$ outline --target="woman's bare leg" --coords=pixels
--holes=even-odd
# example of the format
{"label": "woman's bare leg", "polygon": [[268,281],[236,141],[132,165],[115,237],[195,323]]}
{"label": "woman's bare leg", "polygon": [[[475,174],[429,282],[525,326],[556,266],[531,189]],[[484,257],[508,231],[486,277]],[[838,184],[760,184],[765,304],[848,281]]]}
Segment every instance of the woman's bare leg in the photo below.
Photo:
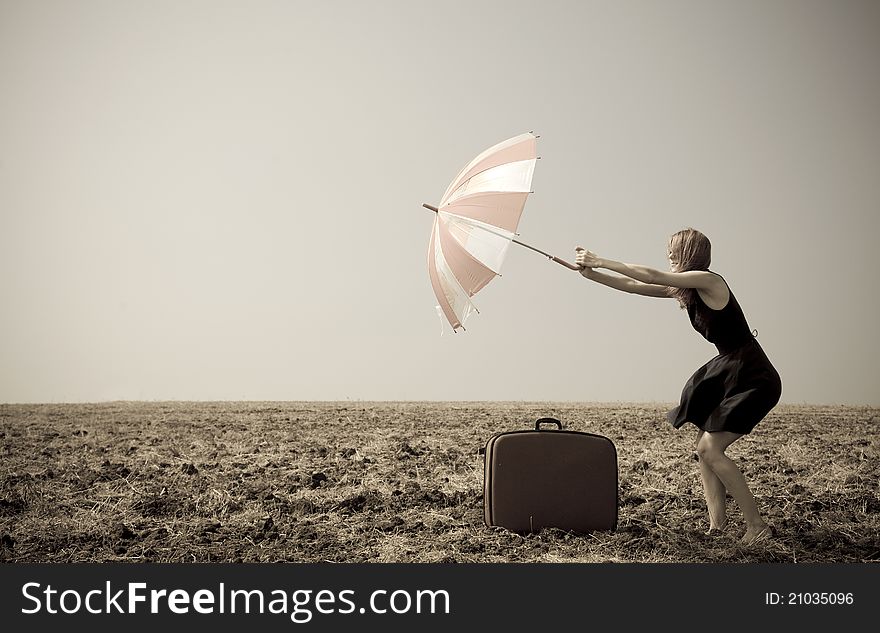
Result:
{"label": "woman's bare leg", "polygon": [[768,524],[764,521],[759,512],[755,500],[741,471],[737,466],[724,452],[729,445],[743,435],[721,431],[703,433],[700,437],[697,444],[697,452],[701,463],[705,462],[717,476],[733,497],[742,512],[747,525],[747,530],[742,539],[743,544],[750,544],[763,537],[769,535],[770,531]]}
{"label": "woman's bare leg", "polygon": [[[726,487],[706,462],[700,457],[699,466],[709,517],[709,533],[724,531],[727,522],[726,515]],[[699,429],[697,437],[697,445],[705,432]]]}

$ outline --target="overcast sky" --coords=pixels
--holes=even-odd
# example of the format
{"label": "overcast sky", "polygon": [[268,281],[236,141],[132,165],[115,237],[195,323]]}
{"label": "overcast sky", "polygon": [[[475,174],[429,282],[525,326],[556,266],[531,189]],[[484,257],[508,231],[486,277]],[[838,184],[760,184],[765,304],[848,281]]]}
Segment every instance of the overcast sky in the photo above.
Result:
{"label": "overcast sky", "polygon": [[880,404],[880,336],[877,329],[880,210],[880,3],[869,1],[429,1],[0,1],[0,403],[121,400],[486,400],[675,401],[688,375],[717,352],[697,334],[674,301],[631,296],[596,285],[528,250],[513,246],[500,276],[473,298],[479,310],[460,333],[442,332],[425,263],[433,216],[421,203],[436,204],[457,171],[485,148],[528,130],[541,135],[533,189],[519,227],[520,239],[571,261],[578,244],[615,259],[666,269],[666,238],[687,225],[705,232],[713,243],[713,268],[727,279],[784,382],[783,403]]}

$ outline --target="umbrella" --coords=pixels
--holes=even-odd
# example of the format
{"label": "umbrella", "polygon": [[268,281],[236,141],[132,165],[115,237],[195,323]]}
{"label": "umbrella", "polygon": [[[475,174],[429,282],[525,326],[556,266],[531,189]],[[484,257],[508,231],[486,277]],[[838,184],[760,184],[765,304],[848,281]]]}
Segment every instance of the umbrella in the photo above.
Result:
{"label": "umbrella", "polygon": [[470,298],[498,275],[511,242],[521,245],[573,270],[579,267],[515,239],[517,227],[528,195],[537,159],[537,136],[527,132],[490,147],[471,161],[449,185],[438,206],[422,204],[436,213],[428,253],[428,268],[432,287],[439,303],[438,307],[456,332],[471,313],[478,312]]}

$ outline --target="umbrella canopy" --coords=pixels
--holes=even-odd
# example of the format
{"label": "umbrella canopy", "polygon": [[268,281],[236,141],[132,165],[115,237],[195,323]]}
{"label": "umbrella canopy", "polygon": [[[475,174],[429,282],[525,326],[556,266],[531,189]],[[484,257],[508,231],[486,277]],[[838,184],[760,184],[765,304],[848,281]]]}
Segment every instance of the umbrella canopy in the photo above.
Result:
{"label": "umbrella canopy", "polygon": [[579,268],[513,239],[529,193],[537,159],[537,136],[527,133],[506,140],[486,150],[465,166],[448,187],[437,207],[426,204],[422,205],[436,212],[428,253],[428,268],[432,287],[439,303],[438,307],[455,331],[462,328],[468,316],[477,311],[470,298],[498,275],[511,242],[528,247],[574,270]]}

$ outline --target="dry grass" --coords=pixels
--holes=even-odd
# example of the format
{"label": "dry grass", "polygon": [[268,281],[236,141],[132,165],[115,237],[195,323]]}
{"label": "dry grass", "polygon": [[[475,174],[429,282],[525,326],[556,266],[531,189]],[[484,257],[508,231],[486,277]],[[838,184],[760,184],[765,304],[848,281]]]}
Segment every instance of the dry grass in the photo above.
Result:
{"label": "dry grass", "polygon": [[[665,423],[666,404],[481,403],[254,403],[120,403],[73,405],[0,405],[0,560],[8,562],[42,561],[259,562],[271,561],[408,562],[864,562],[880,560],[880,492],[878,488],[879,409],[854,407],[780,406],[750,435],[732,446],[728,453],[743,469],[761,507],[777,532],[776,538],[748,549],[738,545],[742,519],[731,502],[731,533],[709,538],[701,485],[692,452],[694,427],[676,432]],[[524,536],[482,524],[482,448],[493,433],[532,427],[535,418],[557,416],[571,429],[608,435],[618,447],[620,516],[617,531],[578,536],[555,530]]]}

